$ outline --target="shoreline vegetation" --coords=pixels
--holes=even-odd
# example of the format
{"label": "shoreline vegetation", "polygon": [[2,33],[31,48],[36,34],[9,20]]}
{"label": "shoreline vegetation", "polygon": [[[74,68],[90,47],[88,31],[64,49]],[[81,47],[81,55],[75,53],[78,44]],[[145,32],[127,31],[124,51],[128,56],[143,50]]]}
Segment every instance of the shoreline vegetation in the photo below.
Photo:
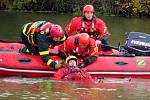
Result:
{"label": "shoreline vegetation", "polygon": [[58,13],[63,14],[67,13],[77,15],[81,15],[82,11],[82,7],[86,4],[92,4],[95,8],[96,15],[100,15],[119,16],[148,16],[149,18],[150,14],[150,0],[0,0],[0,11],[7,11],[11,12],[15,11],[16,12],[26,12],[49,13]]}

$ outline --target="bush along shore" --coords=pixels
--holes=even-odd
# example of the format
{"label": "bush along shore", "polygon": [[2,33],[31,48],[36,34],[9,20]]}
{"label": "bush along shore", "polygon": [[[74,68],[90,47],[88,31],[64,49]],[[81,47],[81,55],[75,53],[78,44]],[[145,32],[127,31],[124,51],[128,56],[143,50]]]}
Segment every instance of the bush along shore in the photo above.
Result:
{"label": "bush along shore", "polygon": [[77,15],[81,14],[82,7],[86,4],[92,4],[95,8],[96,14],[111,15],[136,16],[150,16],[150,0],[0,0],[0,10],[15,11],[32,12],[45,12],[52,13],[50,12],[61,13],[69,13]]}

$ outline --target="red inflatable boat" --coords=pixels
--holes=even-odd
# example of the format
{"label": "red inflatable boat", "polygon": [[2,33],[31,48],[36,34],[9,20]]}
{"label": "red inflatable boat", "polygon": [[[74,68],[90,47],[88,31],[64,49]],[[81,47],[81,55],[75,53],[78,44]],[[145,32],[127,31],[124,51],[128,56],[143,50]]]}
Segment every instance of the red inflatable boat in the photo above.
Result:
{"label": "red inflatable boat", "polygon": [[[41,77],[54,76],[52,75],[56,72],[53,70],[45,64],[44,64],[40,58],[40,56],[34,55],[24,54],[20,54],[17,50],[23,46],[23,44],[19,43],[0,42],[0,75],[1,77],[8,76],[13,76],[32,77]],[[121,56],[113,55],[108,55],[102,56],[102,55],[98,57],[97,61],[90,65],[85,68],[87,68],[89,73],[91,74],[93,78],[103,78],[107,77],[114,78],[150,78],[150,57],[146,56],[125,57]],[[62,60],[57,56],[51,56],[51,58],[56,61]],[[53,49],[50,51],[57,54],[57,47]]]}

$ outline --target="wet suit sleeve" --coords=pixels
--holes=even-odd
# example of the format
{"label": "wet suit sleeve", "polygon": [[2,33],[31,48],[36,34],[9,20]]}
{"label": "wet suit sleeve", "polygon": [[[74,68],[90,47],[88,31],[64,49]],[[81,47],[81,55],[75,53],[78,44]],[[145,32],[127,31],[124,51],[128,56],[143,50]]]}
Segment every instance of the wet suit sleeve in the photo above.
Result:
{"label": "wet suit sleeve", "polygon": [[90,42],[90,47],[89,45],[90,53],[90,57],[88,58],[80,64],[79,65],[80,69],[81,68],[85,67],[91,64],[96,61],[98,54],[98,49],[96,45],[96,43],[94,39],[91,39]]}
{"label": "wet suit sleeve", "polygon": [[39,53],[43,61],[49,66],[51,66],[55,69],[56,62],[54,62],[54,61],[50,59],[49,52],[48,47],[49,49],[49,44],[47,39],[46,41],[46,35],[45,37],[44,31],[40,31],[40,33],[38,33],[36,39],[37,37],[37,44],[39,49]]}
{"label": "wet suit sleeve", "polygon": [[101,42],[106,41],[109,39],[110,35],[109,34],[105,34],[100,40]]}
{"label": "wet suit sleeve", "polygon": [[108,51],[112,49],[108,46],[107,47],[108,43],[107,40],[109,39],[110,35],[106,34],[100,39],[100,40],[102,44],[101,47],[104,51]]}
{"label": "wet suit sleeve", "polygon": [[97,38],[99,39],[104,37],[106,34],[110,35],[110,32],[109,34],[108,29],[105,23],[105,22],[98,18],[96,18],[96,21],[97,31],[101,33],[100,34]]}
{"label": "wet suit sleeve", "polygon": [[65,33],[67,37],[72,35],[74,33],[72,32],[76,30],[76,18],[73,18],[69,24],[69,26],[68,24],[65,28]]}
{"label": "wet suit sleeve", "polygon": [[80,68],[83,68],[91,64],[96,61],[97,57],[98,56],[92,56],[88,58],[86,60],[77,66]]}
{"label": "wet suit sleeve", "polygon": [[64,68],[59,69],[54,75],[54,79],[56,80],[59,80],[63,78],[63,77],[66,73],[66,69]]}
{"label": "wet suit sleeve", "polygon": [[[59,56],[64,60],[67,58],[69,50],[70,51],[72,51],[69,44],[70,42],[68,44],[68,40],[66,40],[63,44],[58,47],[59,52]],[[70,53],[69,52],[69,54],[70,54]]]}

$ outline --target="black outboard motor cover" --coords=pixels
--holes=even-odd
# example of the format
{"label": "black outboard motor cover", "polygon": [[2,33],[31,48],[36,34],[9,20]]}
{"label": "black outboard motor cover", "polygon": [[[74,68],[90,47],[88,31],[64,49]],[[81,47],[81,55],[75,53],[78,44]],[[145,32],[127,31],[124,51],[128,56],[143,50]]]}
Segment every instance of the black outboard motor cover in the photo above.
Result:
{"label": "black outboard motor cover", "polygon": [[125,44],[125,48],[129,53],[134,54],[137,56],[150,56],[150,34],[143,33],[139,32],[131,32],[127,33],[128,36]]}

